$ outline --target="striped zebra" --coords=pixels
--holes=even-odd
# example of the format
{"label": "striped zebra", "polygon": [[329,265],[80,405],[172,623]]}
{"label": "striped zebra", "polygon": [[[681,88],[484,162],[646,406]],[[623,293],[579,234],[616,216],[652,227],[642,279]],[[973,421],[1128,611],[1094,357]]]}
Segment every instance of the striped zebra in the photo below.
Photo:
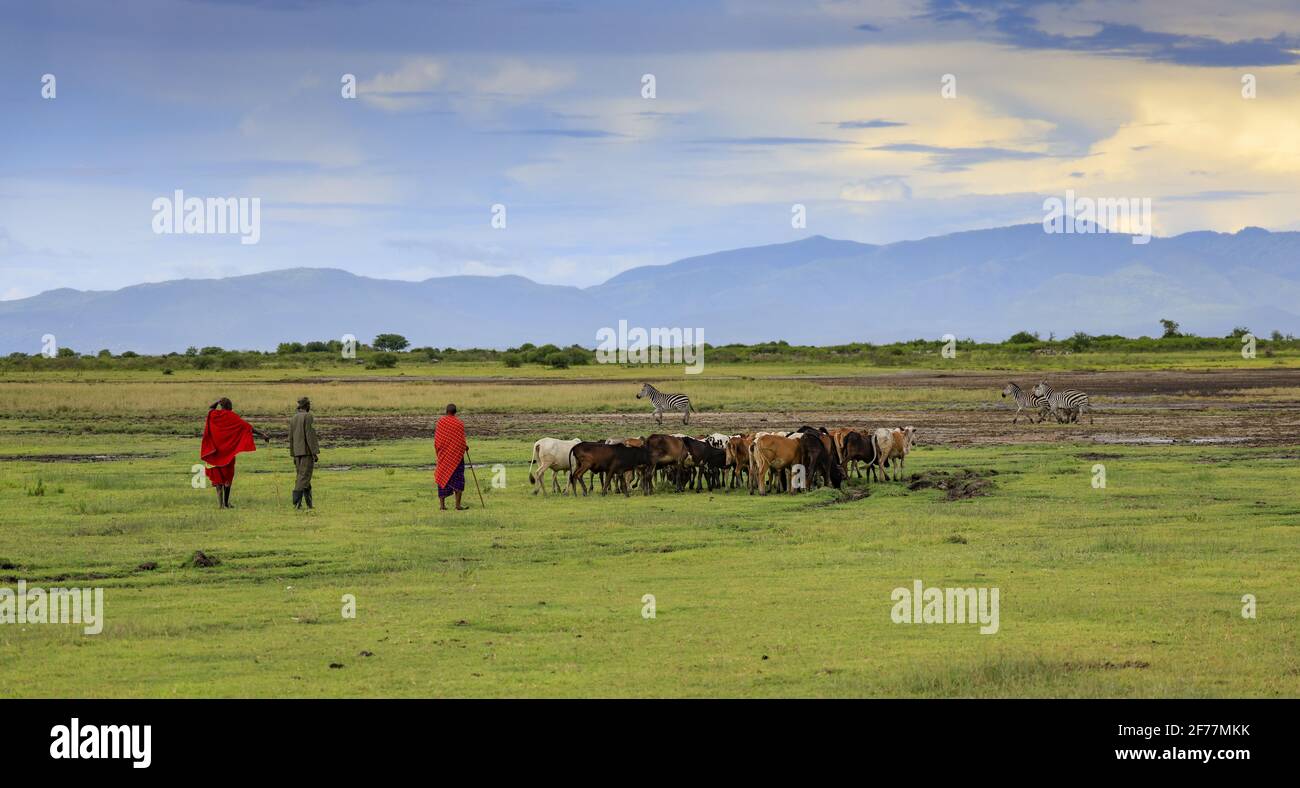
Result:
{"label": "striped zebra", "polygon": [[1031,423],[1035,423],[1031,412],[1038,410],[1040,422],[1047,416],[1048,406],[1047,398],[1024,392],[1018,385],[1010,381],[1002,391],[1002,398],[1013,397],[1017,407],[1013,420],[1013,424],[1017,423],[1021,410],[1028,410],[1027,418]]}
{"label": "striped zebra", "polygon": [[648,398],[654,406],[654,414],[658,423],[662,424],[662,416],[664,412],[683,412],[683,424],[688,424],[691,405],[689,398],[683,394],[668,394],[661,392],[646,382],[640,392],[636,395],[638,399]]}
{"label": "striped zebra", "polygon": [[1044,380],[1034,387],[1033,392],[1036,396],[1045,398],[1050,412],[1061,422],[1078,422],[1082,412],[1088,412],[1091,423],[1095,423],[1088,395],[1080,390],[1068,389],[1061,391],[1054,391]]}

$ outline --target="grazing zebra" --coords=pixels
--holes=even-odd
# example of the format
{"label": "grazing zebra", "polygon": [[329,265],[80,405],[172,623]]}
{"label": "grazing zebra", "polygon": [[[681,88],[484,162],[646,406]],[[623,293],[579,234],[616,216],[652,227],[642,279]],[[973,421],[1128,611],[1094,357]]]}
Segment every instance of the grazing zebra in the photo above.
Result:
{"label": "grazing zebra", "polygon": [[1045,398],[1049,409],[1059,422],[1078,422],[1081,414],[1086,411],[1089,415],[1090,424],[1094,423],[1094,418],[1088,395],[1082,391],[1071,389],[1060,391],[1054,391],[1044,380],[1034,387],[1033,392],[1035,396]]}
{"label": "grazing zebra", "polygon": [[646,382],[640,392],[636,395],[638,399],[649,398],[654,406],[654,414],[658,423],[662,423],[662,416],[664,412],[683,412],[683,424],[688,424],[691,405],[689,398],[683,394],[667,394],[659,391]]}
{"label": "grazing zebra", "polygon": [[1019,415],[1022,410],[1030,410],[1026,417],[1030,422],[1035,423],[1031,412],[1038,409],[1041,422],[1046,416],[1048,408],[1047,398],[1024,392],[1018,385],[1010,381],[1002,391],[1002,398],[1010,396],[1014,399],[1017,407],[1013,420],[1013,424],[1017,423]]}

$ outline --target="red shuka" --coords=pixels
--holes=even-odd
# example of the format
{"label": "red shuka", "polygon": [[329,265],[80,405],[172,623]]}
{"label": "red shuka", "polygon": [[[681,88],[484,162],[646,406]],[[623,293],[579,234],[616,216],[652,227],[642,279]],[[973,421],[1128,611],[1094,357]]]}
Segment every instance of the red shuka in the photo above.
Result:
{"label": "red shuka", "polygon": [[435,481],[439,487],[445,487],[460,463],[463,455],[467,450],[464,425],[460,419],[452,415],[446,415],[439,419],[435,427],[434,441],[436,454]]}
{"label": "red shuka", "polygon": [[256,450],[252,426],[231,410],[213,409],[208,412],[201,443],[201,459],[211,465],[219,467],[228,465],[234,461],[237,454]]}

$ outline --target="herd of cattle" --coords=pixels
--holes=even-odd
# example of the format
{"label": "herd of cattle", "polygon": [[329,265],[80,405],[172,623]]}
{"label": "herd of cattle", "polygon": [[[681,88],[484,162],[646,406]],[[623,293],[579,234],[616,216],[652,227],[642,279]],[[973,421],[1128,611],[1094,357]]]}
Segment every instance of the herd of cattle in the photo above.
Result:
{"label": "herd of cattle", "polygon": [[[697,491],[746,487],[751,494],[766,495],[770,486],[790,494],[824,485],[839,488],[851,472],[863,476],[859,463],[866,463],[869,475],[883,481],[888,478],[891,465],[895,481],[900,477],[904,460],[916,441],[915,428],[860,430],[804,426],[793,432],[760,432],[732,435],[718,433],[697,437],[680,434],[654,434],[647,437],[613,438],[600,442],[543,438],[534,443],[530,464],[529,483],[537,486],[533,493],[545,492],[545,472],[552,470],[552,488],[557,492],[589,492],[586,477],[590,474],[594,490],[596,475],[600,477],[602,494],[607,494],[612,484],[626,496],[638,485],[645,494],[652,494],[656,481],[670,483],[678,493],[690,488]],[[559,472],[568,472],[564,489],[560,489]]]}
{"label": "herd of cattle", "polygon": [[[881,482],[888,479],[891,465],[895,482],[900,478],[906,456],[916,443],[915,427],[865,429],[802,426],[794,432],[758,432],[730,435],[718,433],[696,437],[680,434],[653,434],[646,437],[613,438],[600,442],[543,438],[534,443],[528,476],[535,493],[545,493],[544,474],[552,470],[552,488],[557,492],[576,491],[575,484],[588,494],[587,476],[593,489],[598,474],[604,495],[613,483],[626,497],[635,486],[650,495],[657,482],[671,483],[676,491],[746,487],[750,494],[766,495],[769,487],[793,493],[823,485],[839,488],[851,473],[863,476],[859,463],[865,463],[870,476]],[[1002,391],[1002,396],[1012,398],[1016,405],[1014,424],[1024,410],[1032,423],[1035,410],[1041,422],[1050,414],[1062,423],[1078,422],[1081,415],[1093,411],[1087,394],[1074,389],[1056,391],[1043,380],[1027,393],[1012,381]],[[652,402],[655,419],[662,424],[663,412],[681,412],[686,425],[692,406],[686,395],[663,393],[646,383],[636,397]],[[563,490],[559,483],[560,471],[568,472]]]}

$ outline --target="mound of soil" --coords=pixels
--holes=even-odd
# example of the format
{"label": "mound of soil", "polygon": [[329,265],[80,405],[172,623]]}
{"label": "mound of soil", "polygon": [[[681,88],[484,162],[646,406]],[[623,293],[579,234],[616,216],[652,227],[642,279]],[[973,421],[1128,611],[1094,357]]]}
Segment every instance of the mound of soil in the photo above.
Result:
{"label": "mound of soil", "polygon": [[977,471],[969,469],[965,469],[954,472],[936,471],[913,474],[908,484],[908,489],[912,491],[924,489],[939,489],[945,491],[947,500],[958,500],[988,495],[994,484],[989,477],[997,474],[994,470]]}
{"label": "mound of soil", "polygon": [[215,556],[210,556],[201,551],[196,551],[191,558],[183,564],[183,567],[190,568],[207,568],[216,566],[220,564],[221,560]]}

